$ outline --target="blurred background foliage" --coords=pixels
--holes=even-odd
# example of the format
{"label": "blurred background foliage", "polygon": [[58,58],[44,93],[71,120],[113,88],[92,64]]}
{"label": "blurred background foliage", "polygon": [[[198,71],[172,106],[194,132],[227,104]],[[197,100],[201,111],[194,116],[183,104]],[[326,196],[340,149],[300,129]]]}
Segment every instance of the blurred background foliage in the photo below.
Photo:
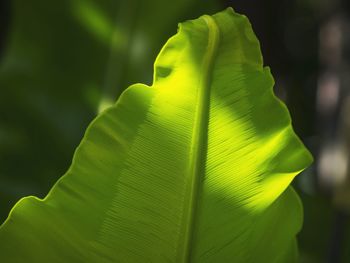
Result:
{"label": "blurred background foliage", "polygon": [[120,93],[132,83],[140,82],[150,84],[152,79],[154,59],[165,41],[176,32],[178,22],[194,18],[205,13],[212,14],[228,6],[248,16],[260,41],[265,63],[270,66],[276,81],[275,92],[287,105],[291,113],[295,130],[316,157],[314,165],[297,178],[294,183],[304,203],[305,222],[299,237],[301,262],[350,262],[350,231],[348,214],[350,210],[350,178],[349,173],[350,121],[349,72],[350,52],[349,1],[325,0],[272,0],[268,1],[250,0],[179,0],[170,2],[159,0],[64,0],[58,1],[34,0],[1,1],[0,18],[0,219],[2,223],[11,208],[19,198],[29,195],[44,197],[53,184],[68,168],[74,151],[82,137],[87,126],[97,113],[115,101]]}

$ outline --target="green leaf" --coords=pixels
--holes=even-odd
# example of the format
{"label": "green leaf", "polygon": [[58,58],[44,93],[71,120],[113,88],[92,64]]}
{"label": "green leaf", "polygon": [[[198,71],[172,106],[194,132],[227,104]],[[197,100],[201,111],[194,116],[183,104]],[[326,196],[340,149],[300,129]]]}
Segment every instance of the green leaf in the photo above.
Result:
{"label": "green leaf", "polygon": [[168,41],[161,51],[155,63],[154,83],[151,87],[141,84],[132,85],[122,95],[116,104],[105,111],[92,122],[75,154],[70,169],[57,183],[44,200],[33,197],[24,198],[16,205],[0,230],[0,260],[7,262],[128,262],[295,262],[297,255],[295,236],[300,229],[302,221],[302,208],[298,197],[289,185],[293,178],[311,162],[312,158],[292,129],[287,108],[272,94],[273,79],[268,68],[264,68],[258,42],[247,19],[228,9],[213,16],[205,16],[181,24],[178,33]]}

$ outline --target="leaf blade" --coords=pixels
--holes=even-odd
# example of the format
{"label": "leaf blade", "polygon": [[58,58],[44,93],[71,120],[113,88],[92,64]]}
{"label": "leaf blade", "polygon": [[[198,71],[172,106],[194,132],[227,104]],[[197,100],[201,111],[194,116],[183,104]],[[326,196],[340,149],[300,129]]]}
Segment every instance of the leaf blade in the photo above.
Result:
{"label": "leaf blade", "polygon": [[[288,113],[272,93],[273,80],[268,69],[263,68],[259,45],[247,20],[228,9],[210,18],[205,17],[183,23],[177,35],[168,41],[155,63],[155,75],[152,87],[138,84],[126,90],[116,104],[102,114],[92,123],[76,153],[71,168],[43,201],[31,198],[23,199],[13,210],[9,218],[0,229],[1,256],[10,262],[25,258],[38,262],[61,262],[60,251],[64,250],[66,259],[78,262],[114,262],[210,262],[214,260],[224,262],[256,262],[251,253],[258,250],[262,262],[280,262],[293,244],[293,239],[300,226],[300,204],[289,188],[284,192],[295,175],[312,160],[310,156],[292,130]],[[281,207],[289,203],[296,210],[297,218],[287,218],[287,224],[279,220],[281,232],[278,243],[263,249],[260,240],[271,240],[271,236],[264,231],[274,224],[274,216],[282,214]],[[47,241],[50,245],[40,256],[37,252]],[[270,109],[269,121],[263,114]],[[216,40],[214,53],[210,42]],[[291,160],[285,160],[292,153]],[[14,253],[18,246],[20,253]]]}

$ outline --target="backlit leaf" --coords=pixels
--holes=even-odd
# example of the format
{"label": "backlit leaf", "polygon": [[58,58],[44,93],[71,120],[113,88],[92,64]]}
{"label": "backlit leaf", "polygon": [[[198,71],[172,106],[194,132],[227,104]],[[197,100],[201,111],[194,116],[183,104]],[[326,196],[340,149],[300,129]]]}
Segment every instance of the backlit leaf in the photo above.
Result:
{"label": "backlit leaf", "polygon": [[229,9],[212,16],[207,15],[180,25],[179,32],[166,43],[155,62],[154,82],[152,86],[137,84],[130,87],[123,93],[115,105],[105,111],[92,122],[75,154],[70,169],[58,182],[44,200],[33,197],[24,198],[16,205],[0,230],[0,260],[7,262],[128,262],[295,262],[297,255],[295,236],[300,229],[302,221],[302,209],[299,199],[289,184],[297,174],[310,164],[312,158],[292,129],[287,108],[272,94],[273,79],[268,68],[264,68],[258,42],[247,19]]}

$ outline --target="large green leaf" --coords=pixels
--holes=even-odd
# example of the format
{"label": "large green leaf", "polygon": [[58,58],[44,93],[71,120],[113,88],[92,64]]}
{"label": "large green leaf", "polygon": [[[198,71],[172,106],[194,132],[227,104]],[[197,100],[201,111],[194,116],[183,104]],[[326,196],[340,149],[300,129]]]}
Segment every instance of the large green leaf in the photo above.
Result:
{"label": "large green leaf", "polygon": [[213,16],[203,16],[198,19],[181,24],[178,33],[166,43],[155,63],[154,83],[151,87],[141,84],[132,85],[122,95],[116,104],[105,111],[90,125],[82,142],[76,152],[70,169],[58,182],[44,200],[33,197],[24,198],[16,205],[0,230],[0,260],[7,262],[123,262],[295,262],[297,254],[295,236],[302,224],[302,209],[298,197],[289,185],[294,176],[310,164],[312,158],[292,130],[287,109],[272,93],[273,80],[268,68],[264,68],[258,42],[247,19],[228,9]]}

